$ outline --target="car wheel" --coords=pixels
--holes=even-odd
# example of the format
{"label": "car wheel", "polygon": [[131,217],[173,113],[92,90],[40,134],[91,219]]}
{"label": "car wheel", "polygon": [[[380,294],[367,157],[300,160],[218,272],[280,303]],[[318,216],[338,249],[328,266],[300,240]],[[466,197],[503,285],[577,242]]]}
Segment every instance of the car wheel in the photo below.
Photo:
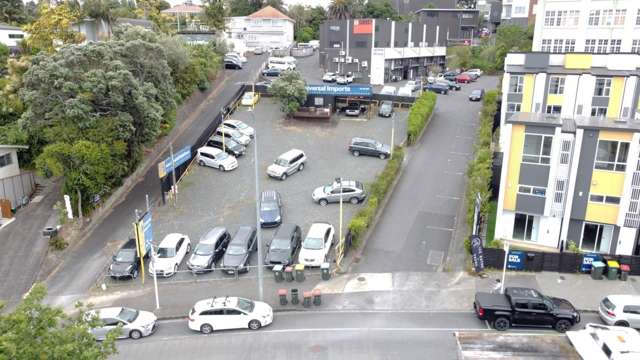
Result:
{"label": "car wheel", "polygon": [[133,330],[129,333],[129,337],[132,339],[136,340],[141,338],[142,337],[142,333],[138,330]]}
{"label": "car wheel", "polygon": [[224,166],[220,165],[218,169],[223,172],[225,171],[225,170]]}
{"label": "car wheel", "polygon": [[326,206],[328,203],[329,202],[325,199],[321,199],[320,198],[319,203],[322,206]]}
{"label": "car wheel", "polygon": [[351,204],[355,204],[354,205],[359,203],[361,201],[358,198],[354,197],[353,197],[349,200]]}
{"label": "car wheel", "polygon": [[385,154],[379,154],[379,155],[378,157],[383,160],[387,158],[387,155]]}
{"label": "car wheel", "polygon": [[571,321],[565,319],[561,319],[556,322],[554,327],[558,332],[563,333],[567,331],[571,328],[572,324]]}
{"label": "car wheel", "polygon": [[503,317],[499,317],[494,321],[493,326],[496,330],[501,331],[506,331],[510,326],[510,322],[507,318]]}
{"label": "car wheel", "polygon": [[206,334],[210,334],[213,332],[213,328],[211,325],[207,324],[202,324],[200,328],[201,333]]}
{"label": "car wheel", "polygon": [[359,151],[354,151],[352,152],[353,156],[358,157],[360,155]]}
{"label": "car wheel", "polygon": [[198,163],[199,166],[204,166],[205,164],[203,160],[199,160]]}
{"label": "car wheel", "polygon": [[286,173],[285,173],[283,173],[280,178],[280,179],[284,181],[285,179],[286,181],[287,175]]}
{"label": "car wheel", "polygon": [[251,320],[248,325],[249,329],[254,330],[258,330],[262,326],[260,322],[257,320]]}
{"label": "car wheel", "polygon": [[616,326],[629,327],[630,326],[628,322],[626,321],[618,321],[614,323],[614,326]]}
{"label": "car wheel", "polygon": [[132,274],[132,278],[135,279],[138,277],[138,270],[134,270]]}
{"label": "car wheel", "polygon": [[298,171],[302,171],[304,168],[304,163],[303,163],[299,165],[298,170]]}

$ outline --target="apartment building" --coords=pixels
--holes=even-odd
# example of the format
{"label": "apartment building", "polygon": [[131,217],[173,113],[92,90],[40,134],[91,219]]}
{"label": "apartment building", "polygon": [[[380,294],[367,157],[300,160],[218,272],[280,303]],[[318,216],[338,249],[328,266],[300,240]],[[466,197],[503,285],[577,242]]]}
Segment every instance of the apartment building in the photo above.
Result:
{"label": "apartment building", "polygon": [[575,52],[602,53],[640,53],[640,1],[636,0],[539,0],[536,9],[537,13],[532,50],[537,51],[558,53]]}
{"label": "apartment building", "polygon": [[273,49],[280,48],[288,48],[293,45],[294,39],[294,20],[293,20],[278,10],[270,6],[266,6],[260,10],[247,16],[233,17],[226,18],[226,28],[225,32],[232,43],[242,43],[240,47],[252,49],[258,47],[269,48]]}
{"label": "apartment building", "polygon": [[535,5],[539,0],[502,0],[502,5],[501,24],[518,25],[526,27],[535,22]]}

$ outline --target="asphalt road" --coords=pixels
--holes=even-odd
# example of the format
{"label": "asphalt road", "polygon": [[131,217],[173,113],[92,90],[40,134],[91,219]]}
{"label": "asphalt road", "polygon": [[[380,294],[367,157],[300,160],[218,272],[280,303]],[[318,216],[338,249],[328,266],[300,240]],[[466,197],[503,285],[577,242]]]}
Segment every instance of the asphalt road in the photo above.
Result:
{"label": "asphalt road", "polygon": [[[185,318],[161,322],[155,335],[135,341],[131,340],[118,341],[118,359],[174,359],[184,357],[187,353],[189,359],[263,359],[267,358],[310,359],[456,359],[457,346],[454,331],[491,331],[485,322],[478,320],[472,312],[387,312],[365,311],[350,312],[340,311],[311,311],[307,312],[276,312],[273,324],[258,331],[236,330],[205,335],[189,330]],[[519,328],[509,332],[544,334],[556,334],[554,330]],[[597,322],[596,314],[583,314],[583,323]]]}
{"label": "asphalt road", "polygon": [[495,77],[482,77],[477,82],[463,85],[462,90],[451,92],[447,95],[438,95],[435,113],[420,142],[410,149],[408,163],[390,200],[366,245],[361,262],[354,267],[356,272],[436,271],[441,269],[448,255],[448,251],[457,225],[457,216],[464,198],[467,163],[471,159],[481,103],[468,101],[468,95],[472,90],[481,88],[490,89],[495,88],[497,80]]}
{"label": "asphalt road", "polygon": [[[68,254],[67,259],[46,281],[49,293],[47,301],[52,304],[65,306],[71,304],[83,294],[95,281],[106,265],[106,260],[131,232],[131,226],[134,209],[145,209],[145,195],[148,194],[153,204],[161,197],[157,168],[153,166],[103,221],[97,226],[83,243],[79,244]],[[243,70],[222,70],[226,73],[212,84],[213,88],[220,86],[219,90],[206,102],[206,107],[195,121],[179,135],[173,145],[176,150],[193,143],[208,125],[211,119],[231,98],[237,90],[236,84],[253,80],[266,57],[264,55],[258,57],[250,56]],[[161,158],[163,159],[169,156],[167,149]],[[176,128],[181,124],[179,118]]]}

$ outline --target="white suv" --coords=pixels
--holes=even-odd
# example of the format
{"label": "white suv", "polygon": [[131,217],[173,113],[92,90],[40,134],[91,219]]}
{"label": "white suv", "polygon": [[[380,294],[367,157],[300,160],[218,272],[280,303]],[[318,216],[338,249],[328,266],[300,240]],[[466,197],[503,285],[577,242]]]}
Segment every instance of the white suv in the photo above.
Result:
{"label": "white suv", "polygon": [[209,334],[215,330],[238,329],[248,328],[253,330],[257,330],[263,326],[271,324],[273,320],[273,310],[268,304],[239,297],[219,297],[198,301],[191,310],[188,317],[188,325],[191,330],[199,331],[205,334]]}
{"label": "white suv", "polygon": [[191,246],[189,237],[185,235],[177,233],[172,233],[167,235],[166,235],[159,245],[155,253],[149,266],[149,274],[154,275],[168,277],[177,273],[179,266],[191,249]]}
{"label": "white suv", "polygon": [[218,169],[222,171],[230,171],[237,168],[238,164],[237,159],[233,156],[217,148],[205,146],[198,149],[197,152],[197,163],[201,166],[207,166],[212,167]]}
{"label": "white suv", "polygon": [[602,300],[599,306],[599,317],[608,325],[632,327],[633,328],[640,329],[640,295],[609,295]]}
{"label": "white suv", "polygon": [[287,176],[304,169],[307,158],[303,151],[296,149],[291,149],[278,157],[267,169],[267,174],[271,177],[278,178],[282,180],[286,180]]}
{"label": "white suv", "polygon": [[239,120],[231,119],[229,119],[222,122],[222,127],[223,127],[238,131],[242,134],[251,137],[249,138],[253,138],[255,134],[255,132],[254,128],[250,126]]}
{"label": "white suv", "polygon": [[298,257],[298,261],[299,263],[309,267],[318,267],[324,262],[334,240],[335,229],[330,223],[313,223],[310,228],[302,244]]}

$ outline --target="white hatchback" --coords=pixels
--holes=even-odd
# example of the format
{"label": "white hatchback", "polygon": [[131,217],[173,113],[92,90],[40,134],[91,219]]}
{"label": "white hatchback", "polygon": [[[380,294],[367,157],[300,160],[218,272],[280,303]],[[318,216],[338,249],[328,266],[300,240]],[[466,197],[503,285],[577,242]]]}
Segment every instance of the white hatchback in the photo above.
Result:
{"label": "white hatchback", "polygon": [[191,250],[191,246],[189,237],[185,235],[177,233],[172,233],[165,236],[166,237],[162,240],[153,256],[149,266],[149,274],[154,275],[168,277],[177,273],[179,267],[186,255]]}
{"label": "white hatchback", "polygon": [[207,166],[212,167],[218,169],[222,171],[230,171],[237,168],[238,164],[237,159],[233,156],[217,148],[207,146],[197,149],[197,163],[201,166]]}
{"label": "white hatchback", "polygon": [[271,324],[273,320],[273,310],[268,304],[239,297],[217,297],[198,301],[191,310],[188,317],[188,325],[191,330],[202,332],[204,334],[209,334],[215,330],[240,329],[247,329],[257,330],[263,326]]}
{"label": "white hatchback", "polygon": [[312,224],[302,244],[298,257],[298,261],[299,263],[309,267],[318,267],[324,262],[334,240],[335,229],[331,224],[318,222]]}
{"label": "white hatchback", "polygon": [[251,138],[253,138],[255,134],[255,130],[254,128],[239,120],[230,119],[226,120],[222,123],[223,127],[237,131],[244,135],[248,136]]}
{"label": "white hatchback", "polygon": [[127,338],[138,339],[144,336],[148,336],[154,333],[157,328],[157,317],[153,313],[146,311],[141,311],[124,307],[111,307],[87,311],[84,315],[85,319],[90,320],[96,318],[101,326],[89,329],[97,340],[104,340],[109,332],[114,330],[121,326],[118,338]]}

